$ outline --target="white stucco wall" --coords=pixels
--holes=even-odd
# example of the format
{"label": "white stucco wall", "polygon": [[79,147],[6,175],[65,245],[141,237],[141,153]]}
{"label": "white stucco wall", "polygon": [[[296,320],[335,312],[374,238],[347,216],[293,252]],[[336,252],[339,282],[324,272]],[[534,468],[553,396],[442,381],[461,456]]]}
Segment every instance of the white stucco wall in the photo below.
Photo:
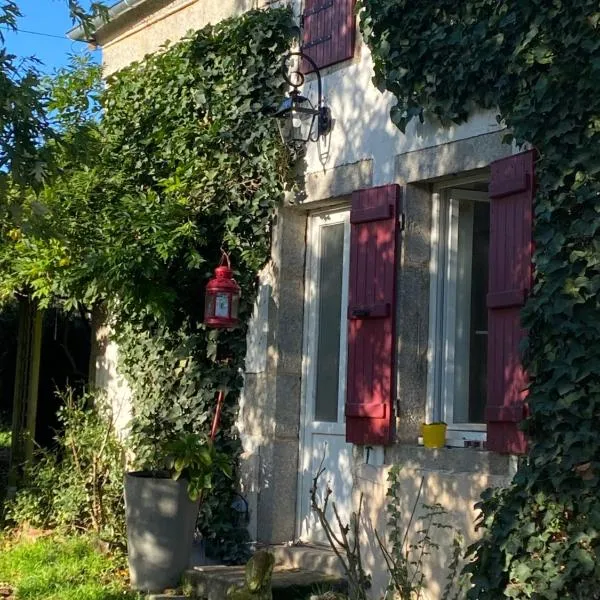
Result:
{"label": "white stucco wall", "polygon": [[[309,144],[307,155],[307,173],[328,170],[340,165],[354,163],[363,159],[373,159],[373,185],[382,185],[394,182],[395,156],[497,131],[501,129],[496,120],[496,111],[482,111],[472,115],[468,122],[445,128],[432,117],[422,125],[416,120],[410,123],[405,134],[399,131],[389,118],[389,109],[395,103],[391,93],[381,93],[372,83],[373,70],[369,49],[363,44],[359,44],[355,59],[342,68],[336,67],[325,69],[323,73],[323,93],[326,105],[330,107],[334,124],[331,133],[316,144]],[[316,99],[316,82],[313,78],[306,86],[310,99]]]}
{"label": "white stucco wall", "polygon": [[[439,547],[423,558],[424,589],[421,596],[425,600],[439,600],[447,582],[448,566],[452,558],[453,540],[457,531],[464,537],[464,549],[479,537],[475,529],[475,523],[478,513],[473,506],[485,488],[506,485],[509,477],[485,473],[423,469],[414,464],[406,464],[399,473],[400,492],[397,507],[403,516],[402,533],[408,529],[408,543],[414,543],[424,525],[422,517],[428,512],[424,505],[440,504],[447,513],[435,520],[453,529],[431,529],[431,538]],[[387,531],[388,512],[386,508],[391,499],[387,496],[389,467],[378,467],[363,464],[358,466],[355,471],[354,506],[358,507],[361,493],[363,497],[363,509],[361,519],[361,545],[365,570],[372,575],[371,597],[375,599],[383,597],[388,581],[388,577],[383,557],[375,536],[375,530],[382,539]],[[409,528],[411,514],[416,502],[416,508],[412,523]],[[419,499],[418,492],[421,479],[423,477],[423,487]]]}
{"label": "white stucco wall", "polygon": [[113,341],[109,340],[110,331],[108,327],[104,326],[101,332],[95,332],[104,338],[103,351],[95,357],[96,388],[105,390],[107,400],[111,410],[113,423],[115,430],[120,437],[126,437],[131,417],[131,391],[126,380],[118,371],[118,345]]}
{"label": "white stucco wall", "polygon": [[135,61],[140,61],[148,54],[158,51],[164,44],[177,41],[185,36],[188,32],[198,30],[209,24],[215,24],[225,19],[252,9],[273,3],[268,0],[221,0],[217,2],[210,0],[176,0],[149,14],[130,26],[112,33],[105,39],[100,37],[99,41],[102,46],[104,71],[107,76]]}

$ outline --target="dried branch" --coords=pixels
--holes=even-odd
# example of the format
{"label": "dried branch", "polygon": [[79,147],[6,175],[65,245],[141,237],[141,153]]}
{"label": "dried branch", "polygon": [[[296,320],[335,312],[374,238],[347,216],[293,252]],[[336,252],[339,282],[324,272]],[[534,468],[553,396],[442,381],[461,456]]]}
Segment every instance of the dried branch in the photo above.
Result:
{"label": "dried branch", "polygon": [[339,514],[336,502],[331,502],[339,535],[336,533],[326,514],[329,501],[332,494],[331,488],[327,484],[322,504],[318,500],[319,479],[326,470],[323,466],[325,458],[324,456],[311,485],[310,493],[312,509],[317,516],[332,549],[341,563],[349,584],[349,600],[367,600],[367,590],[370,586],[370,578],[363,570],[359,539],[360,529],[360,520],[363,498],[361,494],[358,512],[351,515],[350,524],[344,524]]}

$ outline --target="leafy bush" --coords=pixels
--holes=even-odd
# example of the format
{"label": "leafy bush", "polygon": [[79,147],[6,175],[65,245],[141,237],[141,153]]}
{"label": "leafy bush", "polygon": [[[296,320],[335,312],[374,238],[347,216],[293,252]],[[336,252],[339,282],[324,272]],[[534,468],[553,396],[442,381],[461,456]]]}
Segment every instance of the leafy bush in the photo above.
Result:
{"label": "leafy bush", "polygon": [[[30,294],[43,307],[58,302],[67,308],[105,303],[119,340],[119,368],[132,389],[131,449],[142,467],[151,467],[163,458],[156,455],[157,441],[181,434],[208,434],[217,390],[227,389],[220,431],[214,445],[235,463],[241,447],[234,427],[246,350],[246,328],[256,293],[258,273],[269,259],[273,216],[291,181],[289,155],[270,113],[284,90],[280,60],[289,49],[295,24],[289,7],[266,10],[253,10],[193,33],[187,38],[115,73],[98,98],[94,71],[63,73],[55,80],[49,94],[62,127],[52,157],[62,168],[41,190],[12,188],[0,197],[0,302],[21,293]],[[240,317],[243,326],[231,331],[209,331],[202,325],[203,309],[202,292],[224,248],[230,253],[241,290]],[[211,540],[218,542],[240,529],[231,524],[235,480],[215,477],[213,494],[203,503],[202,530]],[[41,462],[49,479],[54,466],[50,456]],[[30,493],[28,503],[42,501]]]}
{"label": "leafy bush", "polygon": [[33,464],[25,469],[25,485],[7,505],[6,517],[18,525],[28,524],[40,528],[56,528],[65,532],[92,531],[108,541],[122,545],[124,539],[123,466],[123,448],[114,434],[110,412],[106,408],[102,394],[97,393],[76,398],[70,390],[61,395],[64,403],[59,412],[59,419],[63,429],[56,436],[56,448],[50,451],[39,450]]}
{"label": "leafy bush", "polygon": [[0,412],[0,448],[9,448],[11,445],[11,441],[12,431],[10,421],[8,415],[5,413]]}

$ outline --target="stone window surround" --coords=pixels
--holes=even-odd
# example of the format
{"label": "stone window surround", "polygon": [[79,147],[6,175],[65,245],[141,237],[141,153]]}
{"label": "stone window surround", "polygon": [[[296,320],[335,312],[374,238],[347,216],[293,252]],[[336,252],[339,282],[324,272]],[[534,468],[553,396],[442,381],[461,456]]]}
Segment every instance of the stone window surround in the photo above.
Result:
{"label": "stone window surround", "polygon": [[[271,269],[273,276],[268,318],[268,356],[266,373],[246,377],[246,395],[259,404],[258,418],[244,426],[243,414],[240,425],[257,441],[249,456],[242,457],[251,467],[247,477],[256,493],[256,518],[254,524],[259,540],[270,543],[286,542],[295,538],[298,459],[300,426],[304,267],[307,217],[309,211],[348,202],[354,190],[373,186],[373,166],[371,158],[304,176],[304,193],[288,196],[276,219]],[[396,399],[397,423],[397,444],[367,454],[363,448],[355,448],[355,460],[358,466],[379,457],[378,464],[407,463],[419,468],[507,476],[514,468],[514,459],[485,451],[461,448],[426,451],[417,445],[421,422],[425,419],[427,380],[427,353],[429,301],[429,274],[432,183],[451,179],[460,174],[485,172],[492,161],[513,154],[513,147],[501,143],[503,132],[495,132],[395,156],[394,182],[403,186],[402,210],[406,217],[401,243],[400,276],[397,297],[397,389]]]}
{"label": "stone window surround", "polygon": [[[512,146],[502,143],[503,131],[481,135],[395,156],[395,181],[386,183],[397,183],[403,186],[402,210],[405,215],[405,229],[402,234],[399,283],[397,295],[397,393],[396,397],[397,441],[404,444],[415,445],[420,431],[420,424],[425,420],[427,401],[427,345],[429,333],[429,273],[432,194],[433,185],[442,182],[451,185],[452,180],[472,175],[486,179],[490,162],[512,154],[514,150]],[[372,186],[374,167],[370,158],[355,163],[342,165],[326,171],[306,174],[304,178],[304,192],[288,198],[287,206],[302,212],[350,201],[351,191]]]}

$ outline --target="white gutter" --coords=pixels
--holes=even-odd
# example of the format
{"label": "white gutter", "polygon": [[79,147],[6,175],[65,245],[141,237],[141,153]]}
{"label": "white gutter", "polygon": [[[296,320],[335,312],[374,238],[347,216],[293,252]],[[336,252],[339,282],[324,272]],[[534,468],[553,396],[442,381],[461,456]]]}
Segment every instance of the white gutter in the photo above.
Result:
{"label": "white gutter", "polygon": [[[108,8],[109,16],[109,22],[113,22],[131,10],[140,6],[150,1],[151,0],[121,0]],[[95,35],[108,23],[99,17],[96,17],[92,22],[94,30],[94,34],[91,39],[86,39],[84,29],[81,25],[73,28],[67,32],[67,35],[70,39],[78,41],[88,41],[93,42]]]}

